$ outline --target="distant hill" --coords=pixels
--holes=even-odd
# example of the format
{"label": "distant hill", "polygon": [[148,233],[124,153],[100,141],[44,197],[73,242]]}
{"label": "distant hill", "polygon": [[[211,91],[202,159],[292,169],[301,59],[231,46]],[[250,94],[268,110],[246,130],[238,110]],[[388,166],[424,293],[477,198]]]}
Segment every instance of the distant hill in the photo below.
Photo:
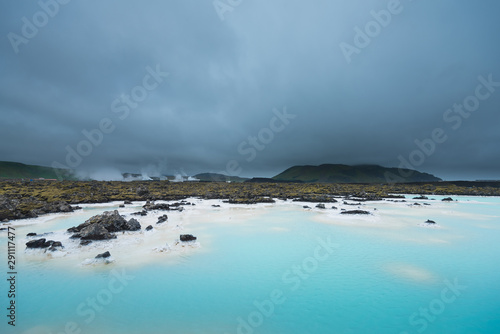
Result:
{"label": "distant hill", "polygon": [[74,180],[75,178],[71,176],[70,170],[59,169],[55,169],[50,167],[39,166],[35,165],[30,165],[14,162],[10,162],[0,161],[0,179],[37,179],[41,178],[48,179],[56,179],[60,176],[64,179]]}
{"label": "distant hill", "polygon": [[202,173],[200,174],[194,175],[193,177],[201,181],[208,182],[225,182],[229,181],[234,182],[243,182],[249,179],[246,178],[242,178],[237,176],[228,176],[223,174],[211,173]]}
{"label": "distant hill", "polygon": [[[353,166],[338,164],[325,164],[318,166],[294,166],[277,175],[272,178],[278,181],[295,181],[325,183],[375,183],[404,182],[437,182],[442,180],[430,174],[412,170],[411,176],[404,178],[400,176],[403,174],[410,174],[410,170],[404,169],[402,174],[398,168],[388,168],[376,165],[361,165]],[[385,177],[389,175],[389,180]]]}

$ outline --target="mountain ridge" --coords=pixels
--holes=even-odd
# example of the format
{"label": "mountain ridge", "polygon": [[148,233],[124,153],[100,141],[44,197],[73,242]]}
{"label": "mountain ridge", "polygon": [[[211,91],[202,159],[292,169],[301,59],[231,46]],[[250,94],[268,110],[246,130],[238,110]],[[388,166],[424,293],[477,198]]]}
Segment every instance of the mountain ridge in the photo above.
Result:
{"label": "mountain ridge", "polygon": [[4,161],[0,161],[0,179],[59,179],[61,178],[65,180],[76,180],[76,177],[72,176],[71,171],[69,170],[55,168],[43,166],[26,164],[17,162]]}
{"label": "mountain ridge", "polygon": [[236,176],[230,176],[222,174],[216,173],[212,173],[208,172],[206,173],[200,173],[193,176],[195,178],[201,181],[210,182],[244,182],[249,179]]}
{"label": "mountain ridge", "polygon": [[307,183],[389,183],[396,182],[400,183],[417,182],[438,182],[443,180],[431,174],[408,169],[401,169],[368,164],[364,165],[325,164],[324,164],[319,165],[301,165],[293,166],[271,178],[278,181],[301,181]]}
{"label": "mountain ridge", "polygon": [[[383,167],[378,165],[353,165],[353,166],[342,164],[323,164],[318,166],[312,165],[304,165],[292,166],[281,173],[271,178],[265,180],[265,182],[277,181],[282,182],[327,183],[387,183],[434,182],[439,182],[443,180],[433,175],[413,170]],[[0,179],[54,179],[75,180],[76,178],[70,170],[56,169],[49,167],[26,164],[15,162],[0,161]],[[193,176],[196,179],[207,182],[263,182],[264,179],[255,178],[251,179],[214,173],[200,173]]]}

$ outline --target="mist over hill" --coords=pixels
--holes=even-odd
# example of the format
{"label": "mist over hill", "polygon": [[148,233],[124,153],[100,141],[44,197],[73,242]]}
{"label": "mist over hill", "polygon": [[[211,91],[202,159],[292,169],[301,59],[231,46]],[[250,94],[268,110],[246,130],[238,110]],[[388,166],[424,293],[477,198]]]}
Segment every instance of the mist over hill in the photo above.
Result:
{"label": "mist over hill", "polygon": [[171,175],[140,173],[121,172],[114,168],[109,168],[113,173],[102,171],[101,173],[87,174],[70,170],[11,162],[0,162],[0,179],[39,179],[76,180],[123,181],[146,180],[168,180],[174,182],[193,181],[216,182],[243,182],[247,181],[256,182],[293,182],[316,183],[395,183],[422,182],[437,182],[443,180],[430,174],[408,169],[388,168],[376,165],[362,165],[352,166],[340,164],[325,164],[317,166],[308,165],[291,167],[272,178],[254,178],[250,180],[246,178],[215,173],[202,173],[191,176],[185,175]]}

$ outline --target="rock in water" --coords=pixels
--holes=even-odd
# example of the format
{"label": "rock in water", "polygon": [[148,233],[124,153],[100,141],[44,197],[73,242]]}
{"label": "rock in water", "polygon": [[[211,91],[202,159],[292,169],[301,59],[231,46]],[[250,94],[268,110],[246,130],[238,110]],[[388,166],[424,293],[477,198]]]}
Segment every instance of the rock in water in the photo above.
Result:
{"label": "rock in water", "polygon": [[133,218],[128,221],[123,218],[116,209],[113,211],[107,211],[100,215],[97,215],[92,217],[83,223],[75,227],[68,229],[68,232],[76,233],[71,238],[80,238],[84,240],[103,240],[116,238],[116,236],[110,233],[114,232],[127,231],[136,231],[141,229],[141,225],[137,220]]}
{"label": "rock in water", "polygon": [[412,198],[414,199],[421,200],[428,200],[428,197],[427,197],[423,195],[417,197]]}
{"label": "rock in water", "polygon": [[93,242],[90,240],[81,240],[80,245],[85,246]]}
{"label": "rock in water", "polygon": [[159,217],[157,223],[155,224],[159,224],[163,223],[168,220],[168,216],[167,215],[163,215]]}
{"label": "rock in water", "polygon": [[49,247],[54,248],[50,250],[55,250],[55,247],[62,247],[62,243],[58,241],[48,240],[47,242],[45,238],[41,238],[41,239],[32,240],[26,243],[26,247],[29,248],[47,248]]}
{"label": "rock in water", "polygon": [[132,231],[136,231],[141,229],[141,225],[140,224],[136,219],[132,218],[126,223],[126,229],[124,230]]}
{"label": "rock in water", "polygon": [[100,254],[99,254],[95,257],[96,259],[103,258],[107,258],[111,256],[110,252],[108,251],[105,252]]}
{"label": "rock in water", "polygon": [[56,247],[60,247],[63,248],[63,247],[62,243],[58,241],[54,241],[48,249],[48,251],[53,251],[51,252],[58,250]]}
{"label": "rock in water", "polygon": [[91,218],[86,222],[84,224],[89,221],[92,223],[97,223],[101,225],[106,228],[110,232],[118,232],[120,231],[129,230],[130,226],[126,220],[119,214],[118,209],[113,211],[108,211],[103,213],[102,215],[98,215]]}
{"label": "rock in water", "polygon": [[454,200],[450,197],[448,197],[443,199],[442,200],[442,201],[446,201],[450,202]]}
{"label": "rock in water", "polygon": [[106,228],[101,225],[97,224],[93,224],[91,225],[86,227],[72,237],[78,237],[82,239],[83,240],[104,240],[113,239],[117,237],[109,232]]}
{"label": "rock in water", "polygon": [[361,210],[351,210],[347,211],[342,211],[341,214],[355,214],[370,215],[371,213],[367,211]]}
{"label": "rock in water", "polygon": [[142,210],[144,211],[136,212],[132,213],[132,215],[146,216],[147,215],[147,211],[146,210]]}
{"label": "rock in water", "polygon": [[35,233],[31,232],[33,233],[29,233],[25,236],[29,237],[38,235],[36,234],[38,233]]}
{"label": "rock in water", "polygon": [[332,203],[336,203],[337,201],[336,199],[329,195],[303,195],[301,196],[293,199],[293,201],[310,202],[319,202]]}
{"label": "rock in water", "polygon": [[431,224],[436,224],[436,222],[432,220],[428,220],[424,223]]}
{"label": "rock in water", "polygon": [[325,204],[317,204],[316,207],[317,208],[321,209],[325,209]]}
{"label": "rock in water", "polygon": [[144,209],[148,211],[157,210],[170,210],[170,205],[168,204],[163,203],[159,204],[156,204],[148,202],[143,206]]}
{"label": "rock in water", "polygon": [[32,240],[26,243],[26,247],[29,248],[45,248],[49,246],[45,246],[46,240],[45,238],[40,238],[42,239]]}
{"label": "rock in water", "polygon": [[194,241],[198,239],[194,236],[190,234],[183,234],[185,235],[180,235],[180,241],[185,242],[190,241]]}
{"label": "rock in water", "polygon": [[145,230],[148,231],[152,230],[154,228],[150,225],[148,226],[147,226]]}

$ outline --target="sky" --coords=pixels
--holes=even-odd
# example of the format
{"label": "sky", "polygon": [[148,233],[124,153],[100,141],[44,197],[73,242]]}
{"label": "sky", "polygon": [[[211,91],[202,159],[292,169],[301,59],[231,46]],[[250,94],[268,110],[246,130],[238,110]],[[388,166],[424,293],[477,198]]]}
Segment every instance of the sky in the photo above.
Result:
{"label": "sky", "polygon": [[51,0],[31,1],[7,0],[0,3],[0,160],[74,169],[83,175],[111,179],[123,172],[137,172],[192,175],[203,172],[219,172],[232,175],[270,177],[294,165],[317,165],[325,163],[368,164],[416,169],[449,180],[500,179],[500,44],[498,39],[500,3],[496,0],[469,1],[463,0],[182,0]]}

